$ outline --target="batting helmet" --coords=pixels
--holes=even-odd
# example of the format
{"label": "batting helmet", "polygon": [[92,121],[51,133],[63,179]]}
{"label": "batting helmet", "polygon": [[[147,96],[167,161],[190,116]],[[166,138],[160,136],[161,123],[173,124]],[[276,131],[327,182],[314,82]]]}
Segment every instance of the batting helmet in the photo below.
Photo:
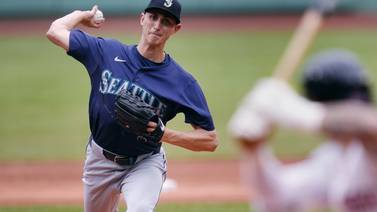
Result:
{"label": "batting helmet", "polygon": [[370,86],[369,85],[366,72],[355,55],[348,51],[342,50],[328,50],[313,57],[307,64],[304,69],[303,79],[304,91],[308,98],[314,101],[326,102],[350,99],[355,99],[367,102],[371,102]]}

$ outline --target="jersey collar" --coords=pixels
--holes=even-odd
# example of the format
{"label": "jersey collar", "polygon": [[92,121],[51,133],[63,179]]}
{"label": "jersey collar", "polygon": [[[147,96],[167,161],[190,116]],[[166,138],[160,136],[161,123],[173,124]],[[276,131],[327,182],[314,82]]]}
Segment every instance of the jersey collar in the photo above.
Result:
{"label": "jersey collar", "polygon": [[143,69],[148,69],[152,70],[161,69],[166,67],[170,64],[171,60],[170,55],[166,53],[165,56],[164,61],[160,63],[157,63],[150,60],[142,56],[139,52],[136,47],[138,47],[135,45],[133,46],[132,47],[132,51],[138,65]]}

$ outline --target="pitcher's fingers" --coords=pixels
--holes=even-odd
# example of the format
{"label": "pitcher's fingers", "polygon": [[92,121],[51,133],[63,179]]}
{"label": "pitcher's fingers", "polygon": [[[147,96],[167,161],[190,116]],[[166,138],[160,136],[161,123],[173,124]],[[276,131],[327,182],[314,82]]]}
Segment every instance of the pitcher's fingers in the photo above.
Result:
{"label": "pitcher's fingers", "polygon": [[157,123],[150,121],[149,121],[147,125],[147,127],[154,128],[158,127],[157,126]]}
{"label": "pitcher's fingers", "polygon": [[99,28],[103,26],[105,19],[103,19],[99,21],[95,21],[93,24],[93,25],[95,28]]}
{"label": "pitcher's fingers", "polygon": [[98,9],[98,6],[96,5],[94,5],[91,10],[90,12],[92,16],[93,15],[94,17],[94,15]]}

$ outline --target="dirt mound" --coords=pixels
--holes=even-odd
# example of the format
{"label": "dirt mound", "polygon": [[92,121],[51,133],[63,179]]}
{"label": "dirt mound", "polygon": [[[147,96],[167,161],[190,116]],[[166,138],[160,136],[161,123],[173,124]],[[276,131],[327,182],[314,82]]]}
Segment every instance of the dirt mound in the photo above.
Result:
{"label": "dirt mound", "polygon": [[[82,168],[82,163],[78,162],[60,162],[28,163],[13,162],[0,164],[0,200],[0,205],[23,205],[46,204],[82,204],[82,197],[83,189],[81,180]],[[174,183],[174,185],[161,194],[160,202],[242,202],[247,201],[246,191],[242,186],[239,179],[238,162],[233,160],[229,161],[219,160],[188,160],[186,161],[169,161],[168,172],[168,183]]]}

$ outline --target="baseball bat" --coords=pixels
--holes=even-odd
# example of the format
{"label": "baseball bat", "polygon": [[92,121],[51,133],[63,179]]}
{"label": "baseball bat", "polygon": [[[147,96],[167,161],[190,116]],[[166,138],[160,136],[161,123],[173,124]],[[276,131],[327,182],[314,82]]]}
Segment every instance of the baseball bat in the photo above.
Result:
{"label": "baseball bat", "polygon": [[315,0],[312,4],[304,13],[292,37],[284,51],[273,73],[273,77],[283,80],[289,80],[292,76],[296,70],[310,46],[313,42],[315,37],[322,26],[323,20],[324,15],[334,9],[336,4],[336,0]]}

